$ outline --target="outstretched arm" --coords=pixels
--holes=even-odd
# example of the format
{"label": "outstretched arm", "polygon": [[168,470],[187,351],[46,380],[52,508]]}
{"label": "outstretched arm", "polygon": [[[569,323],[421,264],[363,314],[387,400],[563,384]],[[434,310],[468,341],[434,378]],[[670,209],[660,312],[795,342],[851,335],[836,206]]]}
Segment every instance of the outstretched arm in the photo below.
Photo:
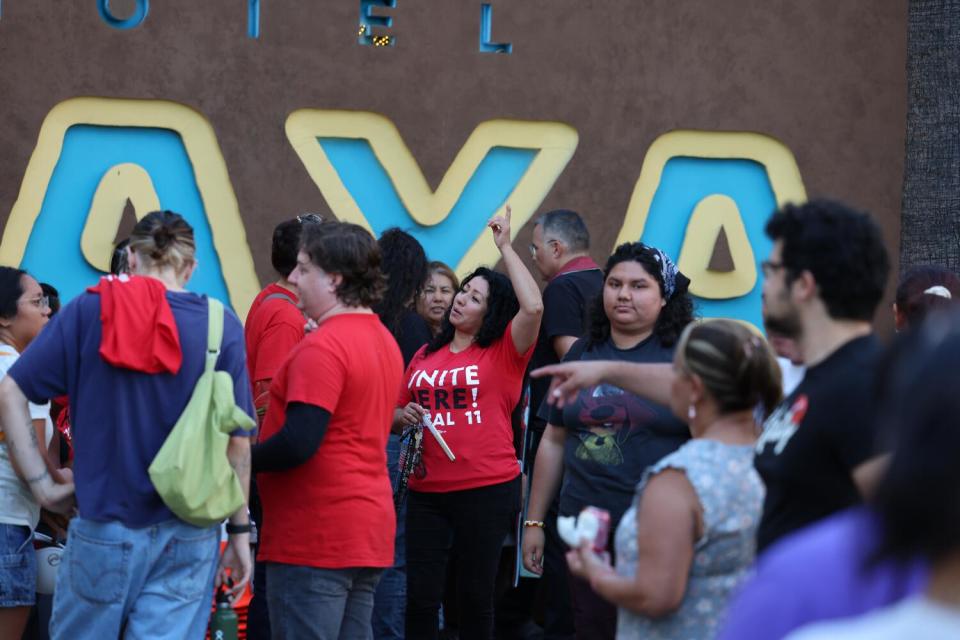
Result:
{"label": "outstretched arm", "polygon": [[672,364],[660,363],[634,363],[619,361],[577,361],[553,365],[534,370],[530,375],[534,378],[552,376],[551,386],[547,397],[547,402],[561,408],[568,402],[574,401],[579,391],[606,382],[657,403],[669,405],[672,382],[676,376]]}
{"label": "outstretched arm", "polygon": [[510,228],[511,208],[507,204],[505,216],[494,216],[487,224],[492,230],[495,243],[501,253],[506,270],[518,300],[520,308],[512,321],[511,336],[518,352],[523,354],[536,342],[543,311],[543,301],[538,285],[510,243]]}

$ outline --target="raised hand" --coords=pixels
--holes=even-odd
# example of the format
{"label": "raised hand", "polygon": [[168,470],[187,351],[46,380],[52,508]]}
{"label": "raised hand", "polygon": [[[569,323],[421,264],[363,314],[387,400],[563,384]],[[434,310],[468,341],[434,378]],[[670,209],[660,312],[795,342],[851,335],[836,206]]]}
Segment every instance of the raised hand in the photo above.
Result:
{"label": "raised hand", "polygon": [[506,245],[510,244],[511,240],[511,232],[510,223],[512,211],[509,203],[505,208],[505,215],[495,215],[489,220],[487,226],[491,228],[496,246],[501,249]]}

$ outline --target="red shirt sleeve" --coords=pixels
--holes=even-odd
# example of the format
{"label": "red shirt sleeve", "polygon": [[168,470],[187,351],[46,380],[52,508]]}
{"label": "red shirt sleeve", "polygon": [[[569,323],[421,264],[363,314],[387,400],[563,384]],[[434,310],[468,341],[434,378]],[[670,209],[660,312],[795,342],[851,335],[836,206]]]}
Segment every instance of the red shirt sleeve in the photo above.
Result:
{"label": "red shirt sleeve", "polygon": [[490,346],[496,350],[496,357],[499,362],[510,370],[515,373],[519,372],[522,375],[525,371],[535,348],[535,343],[530,346],[523,354],[519,353],[512,338],[512,320],[508,325],[502,338]]}
{"label": "red shirt sleeve", "polygon": [[[258,339],[256,343],[256,354],[252,354],[256,365],[252,382],[272,379],[295,346],[304,338],[304,321],[301,315],[288,301],[277,301],[277,305],[285,305],[277,308],[277,312],[267,325],[265,330]],[[260,314],[268,310],[261,308]]]}

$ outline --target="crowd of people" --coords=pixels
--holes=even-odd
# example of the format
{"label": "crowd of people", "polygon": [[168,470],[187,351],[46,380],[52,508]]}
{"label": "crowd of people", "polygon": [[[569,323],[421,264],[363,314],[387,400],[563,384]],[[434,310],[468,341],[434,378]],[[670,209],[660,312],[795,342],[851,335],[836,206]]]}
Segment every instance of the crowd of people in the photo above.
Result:
{"label": "crowd of people", "polygon": [[[513,247],[510,207],[487,223],[503,269],[479,267],[461,279],[402,229],[389,229],[376,238],[361,227],[304,213],[275,227],[270,258],[277,277],[255,298],[245,321],[185,287],[197,265],[192,228],[175,212],[147,214],[113,255],[112,272],[60,309],[55,290],[19,268],[0,269],[0,638],[203,638],[215,593],[231,599],[252,588],[245,636],[252,639],[543,639],[792,640],[960,637],[960,505],[952,489],[960,483],[960,378],[952,376],[960,351],[959,278],[945,267],[923,266],[904,273],[891,312],[898,335],[885,346],[872,329],[891,269],[880,229],[870,215],[834,201],[814,200],[776,210],[765,227],[774,248],[761,264],[765,334],[738,321],[698,319],[689,279],[663,250],[638,242],[621,244],[600,267],[590,257],[590,232],[577,212],[554,210],[535,218],[529,256],[542,287]],[[234,501],[203,493],[204,473],[183,473],[182,502],[157,483],[157,455],[180,443],[216,442],[203,470],[227,472]],[[39,593],[36,540],[66,540],[52,596]],[[190,433],[183,431],[202,399],[212,408]]]}

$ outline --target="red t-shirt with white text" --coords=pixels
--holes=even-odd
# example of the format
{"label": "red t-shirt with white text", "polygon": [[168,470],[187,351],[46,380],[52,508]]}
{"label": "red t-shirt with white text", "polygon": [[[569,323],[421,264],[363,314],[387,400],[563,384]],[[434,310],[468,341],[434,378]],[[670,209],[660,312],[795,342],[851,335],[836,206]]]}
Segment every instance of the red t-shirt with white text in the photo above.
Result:
{"label": "red t-shirt with white text", "polygon": [[296,346],[273,379],[262,438],[269,438],[283,426],[287,404],[293,402],[312,404],[332,412],[329,425],[317,452],[305,463],[288,471],[258,474],[257,479],[263,506],[265,524],[258,559],[268,561],[323,568],[392,567],[394,556],[395,513],[385,451],[393,415],[397,387],[401,384],[403,366],[401,354],[394,339],[375,314],[342,314],[329,319]]}
{"label": "red t-shirt with white text", "polygon": [[476,488],[510,481],[520,473],[513,442],[511,414],[519,401],[524,373],[533,351],[533,345],[524,355],[517,352],[508,326],[502,337],[488,347],[482,348],[475,343],[460,353],[453,353],[448,345],[427,355],[424,348],[415,355],[406,371],[397,404],[401,407],[415,401],[424,408],[456,458],[452,463],[431,435],[425,431],[422,458],[426,472],[423,478],[411,474],[408,487],[412,490],[423,492],[445,492]]}

